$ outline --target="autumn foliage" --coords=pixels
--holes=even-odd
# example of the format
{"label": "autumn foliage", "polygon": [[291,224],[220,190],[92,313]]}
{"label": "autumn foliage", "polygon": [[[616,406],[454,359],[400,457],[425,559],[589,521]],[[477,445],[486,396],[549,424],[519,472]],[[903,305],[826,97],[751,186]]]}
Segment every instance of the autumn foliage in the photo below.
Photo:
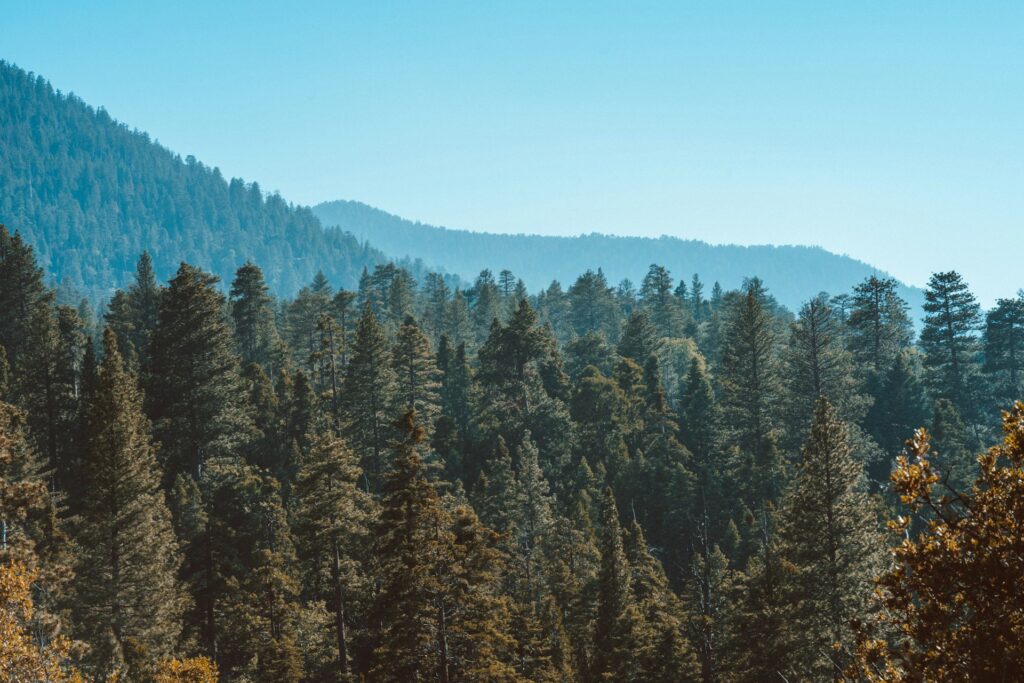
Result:
{"label": "autumn foliage", "polygon": [[[1003,417],[1004,442],[978,457],[979,473],[969,493],[948,489],[932,461],[928,434],[923,429],[916,432],[892,477],[894,487],[909,510],[927,519],[926,528],[913,539],[908,532],[913,520],[904,516],[889,524],[894,531],[905,534],[905,539],[894,551],[896,565],[878,580],[878,595],[884,609],[878,623],[860,627],[858,674],[871,680],[900,681],[972,681],[1017,680],[1024,669],[1024,591],[1020,590],[1024,572],[1024,403],[1018,402]],[[892,635],[885,641],[879,634],[888,630]]]}

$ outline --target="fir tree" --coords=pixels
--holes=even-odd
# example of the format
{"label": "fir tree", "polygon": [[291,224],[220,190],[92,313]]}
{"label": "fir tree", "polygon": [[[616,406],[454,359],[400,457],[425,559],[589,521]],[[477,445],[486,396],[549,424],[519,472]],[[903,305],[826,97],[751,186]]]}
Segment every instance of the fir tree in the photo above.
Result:
{"label": "fir tree", "polygon": [[325,601],[332,613],[337,649],[336,671],[344,682],[352,678],[350,630],[353,618],[353,594],[359,587],[361,568],[356,558],[363,547],[372,508],[369,496],[358,487],[360,472],[356,455],[339,439],[324,429],[311,438],[311,445],[300,464],[295,490],[297,501],[295,533],[301,561],[312,598]]}
{"label": "fir tree", "polygon": [[[680,297],[673,295],[671,274],[664,267],[652,264],[643,280],[640,290],[641,305],[649,312],[652,323],[657,331],[659,337],[677,337],[682,335],[684,318],[682,309],[680,305]],[[638,362],[647,357],[635,358]],[[684,290],[682,299],[686,300]],[[685,283],[681,283],[685,291]]]}
{"label": "fir tree", "polygon": [[618,308],[612,291],[603,273],[599,270],[595,272],[589,270],[576,280],[568,290],[567,294],[569,305],[568,316],[570,324],[577,335],[581,336],[591,332],[603,333],[607,339],[616,340],[619,332]]}
{"label": "fir tree", "polygon": [[283,364],[283,343],[278,334],[274,318],[273,303],[261,269],[250,261],[238,269],[230,291],[231,305],[231,312],[237,346],[243,367],[253,364],[258,364],[269,374],[274,374]]}
{"label": "fir tree", "polygon": [[142,397],[134,378],[127,372],[119,352],[115,333],[109,327],[104,334],[104,351],[96,394],[88,408],[87,437],[82,472],[85,492],[80,515],[78,539],[82,552],[78,560],[76,586],[76,630],[91,643],[90,668],[98,674],[113,674],[111,663],[123,661],[129,648],[139,648],[151,662],[173,653],[181,630],[181,620],[187,600],[176,576],[182,560],[160,484],[161,475],[149,431],[149,423],[142,412]]}
{"label": "fir tree", "polygon": [[872,463],[870,477],[877,482],[887,483],[893,458],[899,453],[908,435],[925,423],[928,415],[924,389],[918,378],[914,356],[910,351],[898,354],[892,366],[882,378],[876,400],[867,413],[865,420],[865,428],[887,456],[883,461]]}
{"label": "fir tree", "polygon": [[850,329],[850,349],[858,363],[869,368],[876,374],[884,373],[892,364],[900,352],[909,346],[913,336],[912,324],[907,313],[908,305],[897,295],[897,282],[890,278],[883,279],[871,276],[854,288],[846,321]]}
{"label": "fir tree", "polygon": [[859,392],[859,384],[855,378],[851,354],[843,348],[841,334],[833,309],[825,296],[820,295],[805,304],[801,309],[799,317],[790,327],[790,339],[785,351],[786,401],[786,423],[789,443],[799,443],[805,436],[813,417],[816,403],[821,396],[826,396],[846,420],[857,421],[863,416],[867,401]]}
{"label": "fir tree", "polygon": [[173,482],[177,475],[184,472],[198,478],[203,464],[209,458],[240,454],[255,435],[231,335],[223,316],[224,298],[215,288],[217,278],[183,263],[161,299],[159,320],[152,338],[152,361],[146,373],[146,413],[153,420],[154,437],[160,444],[166,482]]}
{"label": "fir tree", "polygon": [[999,299],[993,309],[986,314],[983,343],[985,360],[984,369],[991,379],[995,401],[1001,409],[1024,396],[1024,289],[1015,299]]}
{"label": "fir tree", "polygon": [[345,433],[348,442],[360,457],[362,467],[369,478],[371,487],[376,490],[384,470],[384,457],[392,436],[393,409],[396,389],[396,382],[385,332],[370,307],[365,306],[357,328],[352,358],[347,369],[344,386],[346,426]]}
{"label": "fir tree", "polygon": [[630,584],[630,567],[625,555],[621,528],[613,493],[610,488],[605,490],[602,503],[600,543],[601,562],[597,590],[597,617],[594,626],[594,657],[590,677],[592,681],[607,681],[630,680],[636,674],[636,666],[632,654],[635,644],[635,629],[638,616],[631,607]]}
{"label": "fir tree", "polygon": [[951,271],[933,274],[925,291],[926,302],[924,308],[926,314],[920,340],[931,396],[949,398],[968,421],[978,415],[974,404],[978,345],[976,332],[980,323],[979,306],[960,275]]}
{"label": "fir tree", "polygon": [[647,312],[639,309],[631,314],[624,328],[617,350],[619,355],[624,358],[629,358],[640,365],[651,355],[657,352],[660,341],[657,329],[652,322]]}
{"label": "fir tree", "polygon": [[816,680],[841,680],[846,658],[853,645],[848,629],[851,621],[865,617],[873,579],[881,570],[885,561],[885,538],[878,527],[876,510],[864,490],[862,466],[852,457],[848,439],[848,429],[829,402],[822,397],[818,402],[809,438],[803,449],[800,463],[784,505],[780,533],[783,557],[795,567],[789,578],[792,598],[787,609],[788,623],[792,630],[789,666],[794,673]]}
{"label": "fir tree", "polygon": [[737,466],[749,505],[756,511],[767,500],[775,498],[781,487],[774,464],[773,450],[776,437],[775,410],[782,392],[778,359],[778,335],[763,290],[750,286],[744,294],[731,303],[725,324],[720,381],[723,418],[729,429],[728,438],[738,447],[743,463]]}
{"label": "fir tree", "polygon": [[438,412],[439,373],[429,339],[420,329],[411,317],[407,317],[397,332],[396,339],[391,356],[397,389],[395,397],[400,406],[395,412],[414,410],[423,425],[429,429]]}

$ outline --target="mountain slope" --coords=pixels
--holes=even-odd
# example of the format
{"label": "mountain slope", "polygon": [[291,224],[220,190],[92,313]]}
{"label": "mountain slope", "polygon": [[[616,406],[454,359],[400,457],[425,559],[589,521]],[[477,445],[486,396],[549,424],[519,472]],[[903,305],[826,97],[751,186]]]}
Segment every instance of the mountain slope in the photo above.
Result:
{"label": "mountain slope", "polygon": [[[429,266],[439,266],[464,278],[471,278],[483,268],[509,268],[534,291],[557,279],[566,287],[584,270],[602,268],[612,284],[626,277],[638,283],[652,262],[668,267],[678,280],[698,272],[705,283],[720,282],[726,289],[739,286],[745,276],[760,276],[780,302],[792,309],[822,290],[835,294],[849,291],[856,283],[879,271],[860,261],[826,251],[820,247],[711,245],[705,242],[668,237],[655,238],[623,237],[595,234],[567,237],[481,233],[437,227],[412,222],[355,201],[333,201],[312,207],[324,225],[336,226],[368,241],[393,258],[413,253]],[[920,289],[903,286],[900,294],[916,309],[923,299]]]}
{"label": "mountain slope", "polygon": [[276,195],[265,196],[257,185],[223,178],[218,169],[207,167],[191,157],[184,159],[113,119],[102,109],[93,109],[76,97],[56,92],[46,80],[0,61],[0,222],[22,233],[35,248],[40,263],[50,276],[67,283],[97,302],[131,279],[140,252],[150,250],[159,276],[168,277],[183,259],[208,269],[229,283],[236,268],[249,258],[261,265],[274,292],[290,296],[321,269],[336,286],[354,287],[363,267],[385,260],[384,256],[343,231],[325,230],[309,209],[293,206]]}

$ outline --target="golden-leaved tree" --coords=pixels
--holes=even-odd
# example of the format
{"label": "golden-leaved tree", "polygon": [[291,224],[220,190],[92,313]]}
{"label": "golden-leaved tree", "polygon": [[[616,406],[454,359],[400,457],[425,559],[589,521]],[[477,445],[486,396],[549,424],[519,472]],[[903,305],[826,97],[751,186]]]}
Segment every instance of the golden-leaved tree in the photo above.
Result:
{"label": "golden-leaved tree", "polygon": [[[878,580],[878,595],[884,609],[875,624],[859,625],[858,663],[849,674],[877,681],[979,681],[1017,680],[1024,669],[1024,593],[1020,587],[1024,574],[1024,402],[1018,402],[1003,417],[1004,442],[978,457],[979,473],[969,492],[957,492],[947,487],[932,465],[928,433],[918,430],[892,476],[895,490],[912,512],[927,512],[927,526],[915,539],[908,536],[894,551],[896,564]],[[906,532],[911,520],[903,516],[889,524],[897,532]],[[892,637],[885,639],[878,634],[891,629]]]}

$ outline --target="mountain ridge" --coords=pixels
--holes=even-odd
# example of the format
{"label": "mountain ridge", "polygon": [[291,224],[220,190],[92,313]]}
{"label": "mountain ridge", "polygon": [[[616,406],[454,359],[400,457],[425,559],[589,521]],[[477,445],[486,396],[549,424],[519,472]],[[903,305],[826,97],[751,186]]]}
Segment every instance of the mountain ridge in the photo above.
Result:
{"label": "mountain ridge", "polygon": [[[810,245],[750,245],[714,244],[701,240],[664,235],[657,237],[611,235],[594,232],[571,236],[556,236],[525,233],[480,232],[436,226],[400,217],[358,201],[339,200],[317,204],[311,208],[323,225],[339,227],[370,243],[393,258],[415,254],[428,266],[441,268],[462,278],[471,278],[483,269],[510,268],[533,292],[556,280],[566,287],[584,270],[601,268],[613,284],[624,278],[638,284],[651,262],[668,267],[677,279],[697,273],[709,287],[716,280],[726,289],[739,287],[744,277],[757,276],[764,281],[781,303],[794,310],[804,301],[822,290],[834,295],[849,291],[856,283],[873,274],[888,277],[888,273],[855,258]],[[916,309],[923,301],[923,290],[900,282],[900,294]]]}

